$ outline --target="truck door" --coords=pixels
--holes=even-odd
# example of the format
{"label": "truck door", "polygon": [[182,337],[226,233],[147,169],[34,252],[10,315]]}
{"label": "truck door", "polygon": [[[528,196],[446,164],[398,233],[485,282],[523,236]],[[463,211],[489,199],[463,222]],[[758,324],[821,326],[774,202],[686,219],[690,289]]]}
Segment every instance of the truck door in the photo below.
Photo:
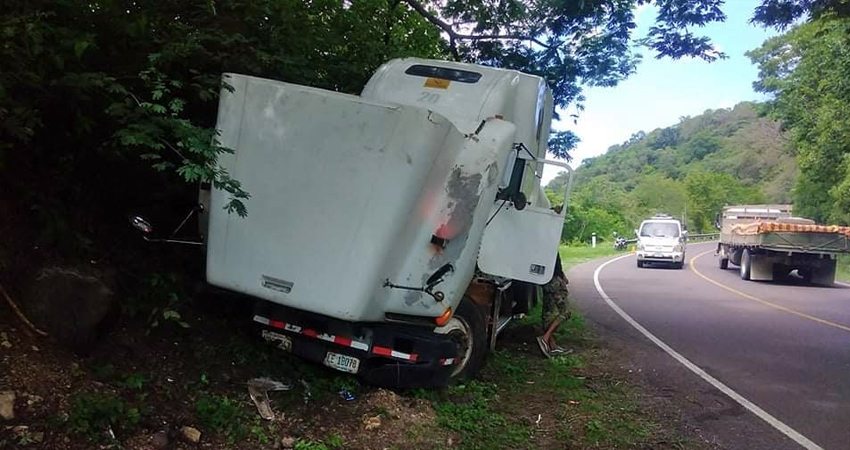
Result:
{"label": "truck door", "polygon": [[494,211],[484,231],[478,262],[479,269],[490,275],[528,282],[540,285],[548,283],[552,277],[568,204],[573,173],[567,164],[556,161],[525,158],[521,153],[517,155],[515,166],[530,167],[539,167],[544,164],[559,166],[569,171],[569,180],[565,189],[564,204],[559,213],[551,209],[538,182],[536,186],[540,195],[525,195],[537,199],[520,210],[507,200],[497,200]]}

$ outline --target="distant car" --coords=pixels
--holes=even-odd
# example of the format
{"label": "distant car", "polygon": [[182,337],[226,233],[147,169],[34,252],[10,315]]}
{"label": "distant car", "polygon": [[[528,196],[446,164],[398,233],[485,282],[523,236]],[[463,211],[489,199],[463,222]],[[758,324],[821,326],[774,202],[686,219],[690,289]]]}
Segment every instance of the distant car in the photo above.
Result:
{"label": "distant car", "polygon": [[678,269],[683,268],[685,259],[687,231],[683,227],[680,221],[666,215],[657,215],[642,222],[640,228],[636,230],[637,238],[637,267],[641,268],[648,263],[664,263],[671,264]]}

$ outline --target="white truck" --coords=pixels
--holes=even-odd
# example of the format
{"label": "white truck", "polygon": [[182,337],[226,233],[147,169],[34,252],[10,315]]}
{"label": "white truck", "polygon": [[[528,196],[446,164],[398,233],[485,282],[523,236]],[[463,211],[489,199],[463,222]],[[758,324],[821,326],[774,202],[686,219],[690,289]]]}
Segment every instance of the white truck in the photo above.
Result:
{"label": "white truck", "polygon": [[537,288],[552,278],[566,207],[552,209],[539,181],[545,163],[571,170],[565,163],[545,160],[554,100],[543,78],[484,66],[420,59],[396,59],[381,66],[357,96],[236,74],[223,75],[230,89],[222,89],[217,122],[221,145],[234,150],[217,161],[250,192],[245,219],[224,211],[229,193],[215,189],[201,191],[202,227],[206,249],[206,278],[210,284],[258,299],[253,318],[263,338],[286,351],[342,371],[358,374],[371,383],[398,387],[440,385],[476,373],[499,332],[515,314],[527,311]]}

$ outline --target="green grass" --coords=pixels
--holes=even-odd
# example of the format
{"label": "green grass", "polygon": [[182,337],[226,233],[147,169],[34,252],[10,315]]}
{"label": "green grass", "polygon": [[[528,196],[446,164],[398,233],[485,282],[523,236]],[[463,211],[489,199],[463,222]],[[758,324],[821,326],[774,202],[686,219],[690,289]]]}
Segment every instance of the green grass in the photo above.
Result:
{"label": "green grass", "polygon": [[492,405],[497,401],[497,387],[493,384],[475,381],[471,381],[465,384],[451,387],[446,392],[447,398],[433,402],[438,425],[445,429],[452,430],[462,437],[458,448],[466,450],[484,450],[508,448],[518,448],[529,439],[531,433],[528,424],[515,420],[495,410]]}
{"label": "green grass", "polygon": [[564,271],[568,271],[573,266],[598,258],[617,255],[626,253],[626,251],[619,250],[615,250],[612,245],[608,243],[598,245],[595,249],[589,246],[560,245],[560,254]]}

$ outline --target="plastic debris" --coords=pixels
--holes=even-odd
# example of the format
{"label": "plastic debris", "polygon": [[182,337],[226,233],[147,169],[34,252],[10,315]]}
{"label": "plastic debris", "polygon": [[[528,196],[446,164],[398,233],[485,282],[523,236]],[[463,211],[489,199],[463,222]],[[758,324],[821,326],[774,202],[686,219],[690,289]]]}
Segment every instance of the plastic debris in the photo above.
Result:
{"label": "plastic debris", "polygon": [[343,389],[339,393],[342,398],[347,401],[351,401],[355,400],[356,396],[347,390]]}
{"label": "plastic debris", "polygon": [[303,400],[304,398],[304,403],[307,404],[311,398],[312,396],[310,385],[304,380],[302,379],[300,380],[299,380],[304,389]]}
{"label": "plastic debris", "polygon": [[271,407],[268,395],[268,391],[286,391],[291,389],[291,385],[287,384],[267,378],[256,378],[248,381],[248,388],[249,394],[257,409],[261,417],[266,420],[274,420],[275,416],[274,412]]}

